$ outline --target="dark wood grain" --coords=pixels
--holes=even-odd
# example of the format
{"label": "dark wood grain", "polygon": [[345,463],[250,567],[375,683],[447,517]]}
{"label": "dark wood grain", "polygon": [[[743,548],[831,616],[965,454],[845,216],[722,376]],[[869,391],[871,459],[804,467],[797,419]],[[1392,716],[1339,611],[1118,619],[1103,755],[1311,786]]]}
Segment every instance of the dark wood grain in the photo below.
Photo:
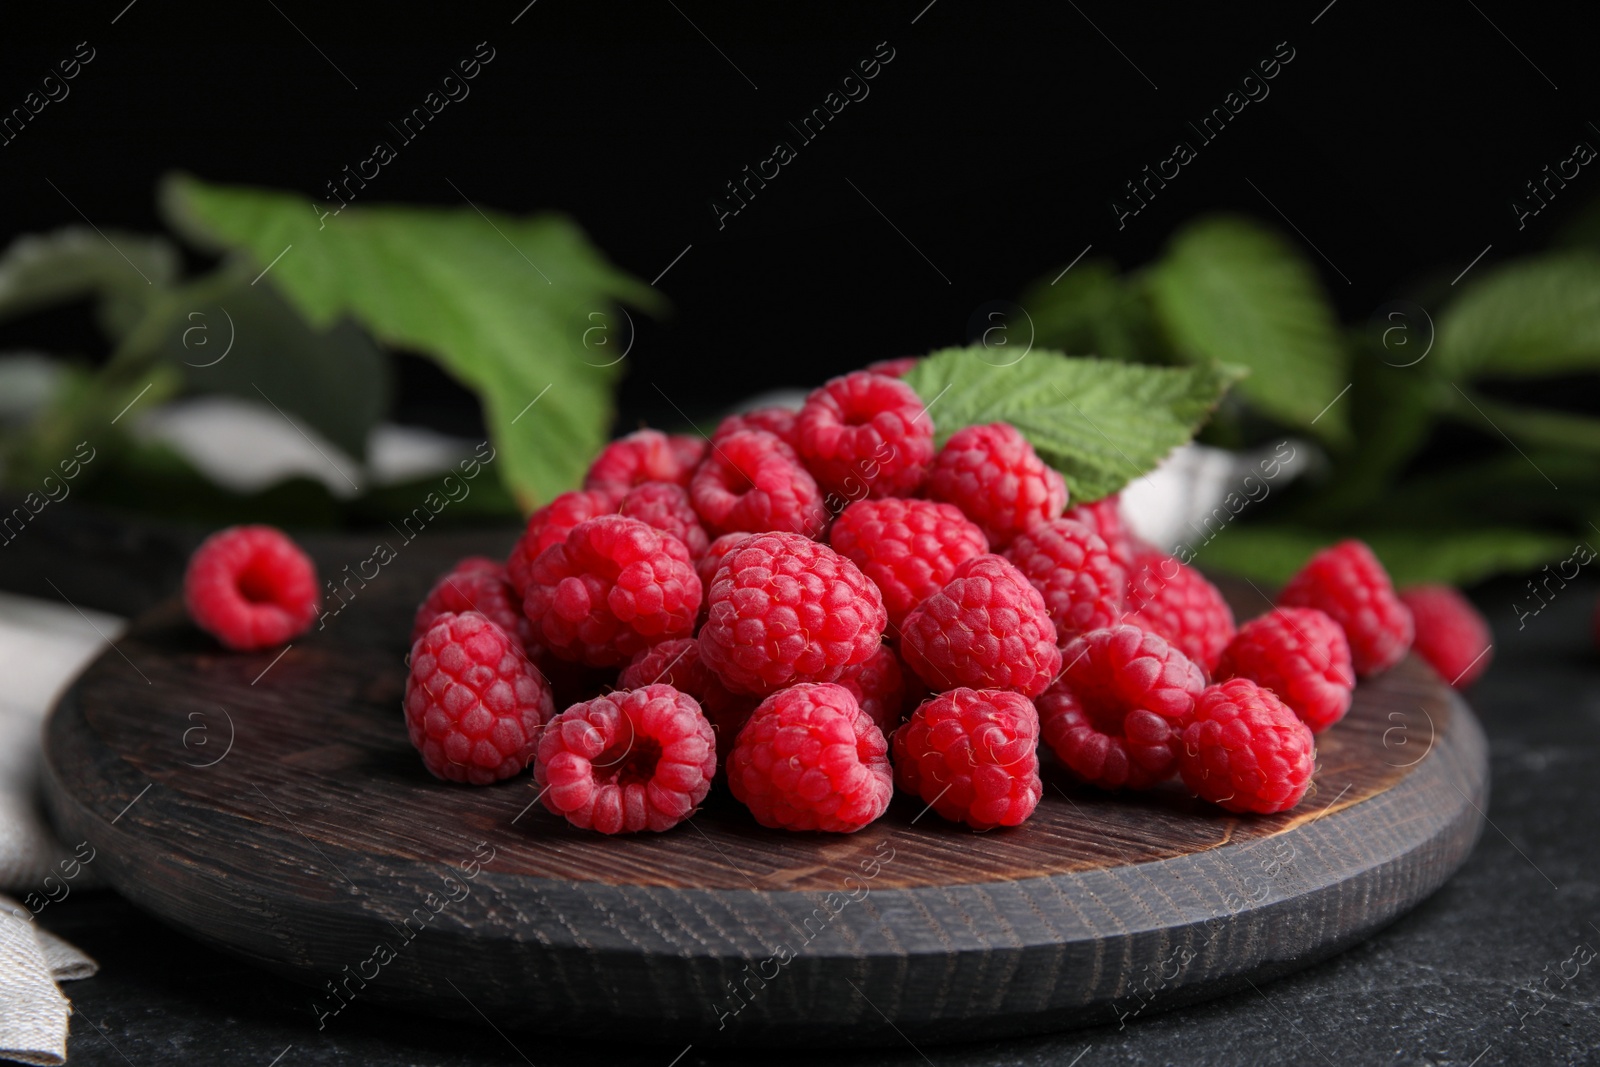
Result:
{"label": "dark wood grain", "polygon": [[[456,555],[505,545],[443,536],[407,546],[336,615],[283,653],[229,654],[189,627],[175,601],[149,612],[70,689],[46,728],[49,803],[65,835],[98,848],[97,867],[128,897],[184,930],[308,983],[308,1020],[334,1027],[343,1001],[383,1002],[567,1033],[632,1020],[641,1039],[843,1042],[956,1040],[1136,1017],[1300,967],[1368,935],[1434,890],[1471,851],[1487,799],[1484,742],[1471,712],[1416,659],[1362,685],[1348,719],[1320,738],[1314,791],[1291,813],[1243,819],[1204,806],[1177,789],[1120,798],[1079,787],[1047,767],[1045,801],[1025,826],[980,835],[947,824],[903,796],[881,821],[853,836],[793,835],[764,830],[719,789],[690,822],[666,834],[608,839],[574,830],[536,805],[528,778],[474,790],[432,780],[408,745],[399,707],[412,605]],[[325,576],[372,555],[369,542],[332,538],[312,546]],[[1247,616],[1267,606],[1247,587],[1236,605]]]}

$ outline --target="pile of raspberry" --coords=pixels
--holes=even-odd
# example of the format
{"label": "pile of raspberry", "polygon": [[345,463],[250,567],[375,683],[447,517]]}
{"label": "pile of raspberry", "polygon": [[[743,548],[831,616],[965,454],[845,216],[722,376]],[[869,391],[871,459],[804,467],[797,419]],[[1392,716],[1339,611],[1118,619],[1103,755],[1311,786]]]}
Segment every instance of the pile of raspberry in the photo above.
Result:
{"label": "pile of raspberry", "polygon": [[[1042,797],[1041,759],[1081,783],[1111,791],[1181,787],[1231,812],[1276,813],[1296,806],[1311,783],[1315,736],[1347,713],[1357,679],[1389,669],[1412,647],[1456,684],[1470,684],[1487,662],[1488,630],[1455,591],[1428,586],[1398,594],[1368,546],[1349,540],[1317,553],[1284,588],[1274,609],[1239,626],[1222,594],[1192,566],[1143,542],[1123,523],[1115,496],[1068,508],[1068,486],[1012,425],[963,426],[940,440],[928,408],[902,377],[917,361],[903,358],[839,377],[814,390],[799,409],[759,408],[726,418],[709,437],[641,430],[607,445],[581,485],[536,511],[506,561],[469,557],[437,580],[414,616],[403,716],[425,768],[440,779],[484,786],[532,771],[539,802],[575,826],[608,834],[666,830],[691,817],[714,788],[726,789],[763,826],[789,831],[855,832],[882,816],[899,790],[910,808],[979,830],[1020,825]],[[184,593],[193,619],[233,649],[263,649],[303,634],[320,611],[315,564],[279,530],[243,526],[213,535],[192,559]]]}

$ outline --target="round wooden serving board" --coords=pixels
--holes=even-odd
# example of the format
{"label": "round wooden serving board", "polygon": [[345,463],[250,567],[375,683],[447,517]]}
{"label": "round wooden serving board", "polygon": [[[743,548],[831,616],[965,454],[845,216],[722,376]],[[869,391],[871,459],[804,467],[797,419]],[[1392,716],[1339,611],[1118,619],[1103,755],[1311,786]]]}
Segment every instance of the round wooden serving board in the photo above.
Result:
{"label": "round wooden serving board", "polygon": [[[1234,817],[1189,798],[1181,789],[1114,797],[1075,785],[1047,762],[1045,799],[1025,826],[980,834],[949,824],[903,795],[880,821],[854,835],[796,835],[764,830],[719,786],[693,819],[665,834],[607,838],[573,829],[535,804],[530,775],[486,789],[447,785],[428,776],[408,742],[400,710],[412,609],[436,575],[467,551],[504,552],[506,538],[429,536],[411,545],[391,539],[398,556],[355,593],[340,613],[281,653],[228,654],[188,624],[176,600],[145,615],[61,699],[45,731],[49,804],[64,839],[96,848],[95,866],[121,893],[180,929],[306,984],[307,1018],[328,1027],[348,1002],[381,1003],[537,1030],[665,1041],[833,1044],[976,1039],[1132,1019],[1302,968],[1366,937],[1432,893],[1466,858],[1480,830],[1487,792],[1486,742],[1470,710],[1415,657],[1359,687],[1350,716],[1320,738],[1314,789],[1294,811],[1271,817]],[[311,544],[323,575],[372,573],[373,544],[331,537]],[[1267,609],[1261,595],[1246,587],[1234,604],[1242,618]]]}

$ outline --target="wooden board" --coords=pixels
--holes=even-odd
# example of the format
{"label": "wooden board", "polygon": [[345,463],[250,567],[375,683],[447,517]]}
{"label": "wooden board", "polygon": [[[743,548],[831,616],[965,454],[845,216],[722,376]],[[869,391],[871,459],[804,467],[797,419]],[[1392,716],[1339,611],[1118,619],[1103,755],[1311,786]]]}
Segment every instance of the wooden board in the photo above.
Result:
{"label": "wooden board", "polygon": [[[1044,802],[1024,827],[978,834],[945,823],[911,798],[898,796],[885,819],[852,836],[795,835],[763,830],[719,787],[691,822],[665,834],[610,839],[574,830],[535,804],[530,776],[484,789],[446,785],[428,776],[408,743],[400,709],[411,611],[435,575],[466,551],[504,552],[505,539],[420,539],[363,586],[351,580],[348,606],[282,653],[228,654],[191,627],[175,601],[148,613],[65,694],[46,727],[47,796],[63,837],[96,848],[95,868],[130,899],[186,932],[307,984],[307,1019],[332,1027],[346,1002],[384,1003],[515,1027],[661,1041],[844,1044],[965,1040],[1133,1019],[1301,968],[1371,934],[1435,890],[1465,860],[1481,828],[1488,784],[1484,738],[1469,709],[1415,658],[1358,688],[1352,714],[1320,739],[1313,791],[1294,811],[1271,817],[1231,817],[1173,789],[1117,798],[1075,785],[1047,763]],[[374,546],[346,538],[312,542],[323,575],[358,573]],[[1267,607],[1248,587],[1235,605],[1243,618]]]}

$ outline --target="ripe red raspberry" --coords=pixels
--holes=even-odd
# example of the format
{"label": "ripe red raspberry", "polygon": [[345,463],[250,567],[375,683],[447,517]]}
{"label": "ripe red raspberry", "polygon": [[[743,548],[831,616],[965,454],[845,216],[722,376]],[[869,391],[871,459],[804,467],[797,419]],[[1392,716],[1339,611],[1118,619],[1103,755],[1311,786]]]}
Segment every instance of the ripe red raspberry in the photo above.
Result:
{"label": "ripe red raspberry", "polygon": [[285,533],[267,525],[229,527],[211,535],[195,550],[188,563],[183,586],[186,609],[194,623],[229,648],[239,650],[267,648],[303,634],[317,617],[321,602],[314,563]]}
{"label": "ripe red raspberry", "polygon": [[1492,659],[1492,635],[1486,621],[1469,600],[1452,587],[1441,585],[1419,585],[1402,592],[1399,597],[1412,614],[1415,634],[1413,647],[1451,686],[1459,690],[1469,688],[1488,667]]}
{"label": "ripe red raspberry", "polygon": [[798,417],[796,450],[823,490],[847,501],[909,495],[921,487],[934,454],[933,422],[916,391],[897,379],[862,371],[835,378],[810,393]]}
{"label": "ripe red raspberry", "polygon": [[692,434],[673,434],[668,437],[669,446],[678,464],[680,476],[672,481],[676,484],[686,487],[695,468],[703,461],[708,449],[709,442],[701,433]]}
{"label": "ripe red raspberry", "polygon": [[629,491],[618,508],[618,514],[642,521],[653,527],[678,537],[690,551],[692,558],[697,559],[707,550],[709,540],[690,501],[687,490],[676,484],[664,482],[646,482]]}
{"label": "ripe red raspberry", "polygon": [[731,693],[700,659],[698,642],[692,638],[678,638],[656,644],[638,653],[616,680],[616,688],[624,690],[639,689],[652,684],[670,685],[696,700],[714,730],[719,760],[725,760],[739,731],[758,703],[758,698]]}
{"label": "ripe red raspberry", "polygon": [[1123,613],[1127,573],[1115,560],[1105,541],[1089,527],[1065,517],[1041,523],[1014,539],[1004,554],[1041,593],[1061,643],[1085,631],[1117,625]]}
{"label": "ripe red raspberry", "polygon": [[641,688],[610,693],[569,707],[550,722],[539,741],[534,773],[546,808],[578,827],[606,834],[668,830],[688,817],[706,797],[716,770],[715,740],[711,726],[694,699],[667,684],[652,684]]}
{"label": "ripe red raspberry", "polygon": [[963,686],[981,689],[1012,689],[1031,697],[1043,693],[1062,666],[1062,654],[1043,599],[1022,573],[1000,555],[984,554],[967,560],[955,569],[952,580],[907,615],[901,631],[900,650],[908,666],[936,692]]}
{"label": "ripe red raspberry", "polygon": [[550,689],[512,636],[479,612],[442,613],[413,645],[403,705],[409,737],[428,770],[438,778],[482,786],[519,774],[533,758],[541,727],[554,713]]}
{"label": "ripe red raspberry", "polygon": [[953,434],[932,462],[926,486],[927,496],[954,504],[985,532],[993,549],[999,551],[1018,534],[1039,523],[1060,516],[1067,501],[1067,488],[1061,475],[1043,463],[1020,432],[1006,423],[967,427]]}
{"label": "ripe red raspberry", "polygon": [[1166,639],[1209,672],[1214,671],[1219,656],[1236,631],[1232,611],[1222,594],[1198,571],[1159,551],[1148,550],[1136,556],[1136,569],[1129,583],[1127,606],[1130,613],[1125,621],[1148,628]]}
{"label": "ripe red raspberry", "polygon": [[893,763],[898,787],[923,799],[944,819],[965,823],[977,830],[1019,825],[1033,813],[1042,795],[1037,749],[1040,729],[1038,714],[1031,700],[1013,691],[958,688],[923,703],[893,738]]}
{"label": "ripe red raspberry", "polygon": [[866,366],[866,371],[894,378],[902,378],[915,366],[921,361],[921,357],[913,356],[906,356],[872,362]]}
{"label": "ripe red raspberry", "polygon": [[474,611],[484,615],[518,640],[525,648],[532,643],[532,628],[522,610],[521,601],[507,579],[504,567],[487,557],[473,556],[461,560],[435,583],[416,613],[411,638],[413,642],[422,636],[440,614]]}
{"label": "ripe red raspberry", "polygon": [[1060,679],[1036,701],[1044,740],[1067,766],[1086,782],[1107,789],[1144,789],[1172,777],[1180,748],[1179,731],[1206,683],[1201,669],[1164,639],[1133,626],[1124,625],[1079,635],[1062,650],[1067,663]]}
{"label": "ripe red raspberry", "polygon": [[605,490],[563,492],[530,516],[523,534],[509,555],[506,564],[507,577],[520,598],[526,595],[529,570],[534,559],[553,544],[564,542],[570,530],[582,522],[616,511],[617,498]]}
{"label": "ripe red raspberry", "polygon": [[891,627],[898,631],[907,613],[947,583],[958,565],[989,550],[982,530],[966,519],[954,505],[922,500],[889,498],[858,501],[845,508],[832,525],[828,541],[836,550],[857,564],[881,591]]}
{"label": "ripe red raspberry", "polygon": [[590,466],[583,485],[585,489],[602,489],[619,498],[630,489],[649,481],[664,481],[686,486],[698,460],[692,439],[674,438],[655,430],[643,429],[627,435],[605,446]]}
{"label": "ripe red raspberry", "polygon": [[1386,571],[1366,544],[1352,538],[1316,553],[1284,587],[1278,598],[1278,605],[1311,607],[1322,610],[1341,625],[1349,642],[1357,676],[1366,677],[1395,666],[1410,648],[1414,635],[1414,624],[1410,611],[1397,595]]}
{"label": "ripe red raspberry", "polygon": [[880,645],[872,657],[863,663],[846,669],[837,682],[850,691],[862,709],[888,738],[900,724],[905,697],[905,681],[900,659],[888,645]]}
{"label": "ripe red raspberry", "polygon": [[777,829],[850,833],[870,824],[885,812],[893,793],[892,772],[883,735],[848,690],[839,685],[806,683],[783,689],[764,700],[741,731],[727,763],[728,782],[735,797],[747,807],[761,825]]}
{"label": "ripe red raspberry", "polygon": [[1064,517],[1082,523],[1098,534],[1106,544],[1114,560],[1127,572],[1131,574],[1141,544],[1121,517],[1119,493],[1090,503],[1079,504],[1065,511]]}
{"label": "ripe red raspberry", "polygon": [[1315,744],[1311,729],[1270,691],[1247,679],[1236,678],[1207,688],[1197,699],[1192,719],[1184,730],[1177,764],[1185,786],[1198,796],[1235,813],[1272,813],[1292,809],[1304,795],[1314,770]]}
{"label": "ripe red raspberry", "polygon": [[1313,608],[1280,608],[1245,623],[1221,654],[1214,674],[1218,681],[1242,676],[1271,691],[1315,732],[1323,731],[1341,719],[1350,707],[1355,680],[1348,643],[1340,626],[1324,613]]}
{"label": "ripe red raspberry", "polygon": [[829,682],[837,680],[846,668],[865,662],[876,652],[887,620],[878,590],[852,562],[827,547],[792,533],[767,533],[750,536],[725,556],[708,593],[709,615],[699,634],[702,658],[732,691],[763,695],[799,682]]}
{"label": "ripe red raspberry", "polygon": [[738,431],[720,439],[695,474],[690,485],[691,502],[709,531],[720,534],[738,531],[759,532],[777,530],[811,536],[821,532],[827,520],[819,487],[791,449],[772,434],[756,430]]}
{"label": "ripe red raspberry", "polygon": [[700,607],[702,590],[683,541],[637,520],[609,514],[577,525],[562,544],[551,548],[533,561],[523,609],[532,623],[536,640],[560,657],[598,667],[624,663],[643,647],[664,639],[690,635]]}
{"label": "ripe red raspberry", "polygon": [[720,422],[712,436],[713,443],[720,442],[723,438],[741,430],[760,430],[774,434],[792,448],[797,447],[796,428],[798,412],[789,408],[774,406],[769,406],[727,416]]}

